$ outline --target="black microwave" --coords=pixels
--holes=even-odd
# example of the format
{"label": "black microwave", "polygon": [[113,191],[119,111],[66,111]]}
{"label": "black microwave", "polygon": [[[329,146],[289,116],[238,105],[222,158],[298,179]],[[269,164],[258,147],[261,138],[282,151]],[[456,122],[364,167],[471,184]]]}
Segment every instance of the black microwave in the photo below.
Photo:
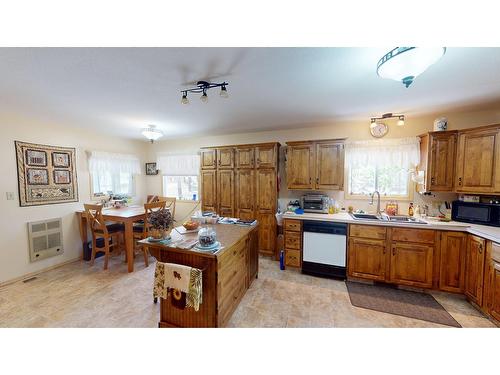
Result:
{"label": "black microwave", "polygon": [[500,227],[500,204],[486,203],[466,202],[457,200],[452,202],[452,219],[456,221],[478,224]]}

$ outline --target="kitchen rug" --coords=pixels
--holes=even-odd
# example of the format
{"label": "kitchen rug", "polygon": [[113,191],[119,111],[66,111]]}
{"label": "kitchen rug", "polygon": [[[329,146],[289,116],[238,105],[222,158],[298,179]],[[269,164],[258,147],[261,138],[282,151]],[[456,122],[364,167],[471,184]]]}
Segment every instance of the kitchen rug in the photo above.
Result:
{"label": "kitchen rug", "polygon": [[367,285],[362,283],[346,281],[348,291],[351,303],[354,306],[373,310],[402,316],[455,327],[462,327],[436,300],[432,295],[426,293],[416,292],[398,289],[392,286]]}

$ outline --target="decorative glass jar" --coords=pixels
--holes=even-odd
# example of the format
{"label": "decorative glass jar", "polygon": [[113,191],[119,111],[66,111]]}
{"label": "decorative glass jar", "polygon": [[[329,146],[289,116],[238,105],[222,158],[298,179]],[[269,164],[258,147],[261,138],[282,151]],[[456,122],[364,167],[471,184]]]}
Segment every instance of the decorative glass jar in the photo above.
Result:
{"label": "decorative glass jar", "polygon": [[217,237],[216,232],[211,226],[207,226],[200,229],[198,233],[198,237],[199,245],[202,247],[209,247],[215,244],[217,240]]}

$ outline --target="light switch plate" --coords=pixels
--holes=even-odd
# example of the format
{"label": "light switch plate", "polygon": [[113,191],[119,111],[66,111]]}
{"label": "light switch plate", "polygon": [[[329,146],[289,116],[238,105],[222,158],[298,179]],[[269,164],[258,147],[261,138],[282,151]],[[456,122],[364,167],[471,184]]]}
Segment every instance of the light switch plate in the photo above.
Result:
{"label": "light switch plate", "polygon": [[15,195],[14,192],[6,192],[6,199],[9,200],[13,200],[15,199]]}

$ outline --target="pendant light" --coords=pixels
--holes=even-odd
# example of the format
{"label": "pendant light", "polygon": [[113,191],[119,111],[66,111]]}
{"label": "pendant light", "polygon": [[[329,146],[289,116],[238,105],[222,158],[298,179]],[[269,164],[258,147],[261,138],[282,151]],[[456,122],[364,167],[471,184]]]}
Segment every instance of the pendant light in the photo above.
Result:
{"label": "pendant light", "polygon": [[446,47],[425,48],[419,47],[396,47],[381,58],[377,65],[377,74],[381,77],[391,79],[402,82],[408,88],[417,76],[421,74],[430,66],[439,60],[446,52]]}
{"label": "pendant light", "polygon": [[205,90],[203,90],[203,93],[201,97],[200,98],[202,102],[206,103],[208,102],[208,98],[207,94]]}
{"label": "pendant light", "polygon": [[189,101],[187,97],[187,93],[188,92],[184,91],[182,96],[181,103],[186,105],[189,104]]}
{"label": "pendant light", "polygon": [[222,85],[220,93],[220,97],[224,98],[228,98],[229,96],[225,85]]}
{"label": "pendant light", "polygon": [[150,125],[146,128],[143,128],[141,131],[142,135],[152,142],[153,143],[156,140],[162,137],[164,133],[160,130],[158,128],[157,130],[155,125]]}

